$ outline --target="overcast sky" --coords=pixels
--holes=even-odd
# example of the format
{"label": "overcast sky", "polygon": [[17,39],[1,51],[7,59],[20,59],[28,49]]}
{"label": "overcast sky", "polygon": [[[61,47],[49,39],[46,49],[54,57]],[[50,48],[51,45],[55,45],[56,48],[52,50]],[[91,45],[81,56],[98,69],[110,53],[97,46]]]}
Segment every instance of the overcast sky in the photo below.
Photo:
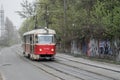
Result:
{"label": "overcast sky", "polygon": [[[16,29],[17,27],[18,29],[23,21],[23,19],[15,12],[17,11],[21,11],[22,9],[21,5],[19,4],[24,1],[22,0],[0,0],[0,9],[2,4],[5,12],[5,17],[8,17],[13,23],[15,27],[16,25]],[[33,0],[27,0],[30,2],[35,1]]]}

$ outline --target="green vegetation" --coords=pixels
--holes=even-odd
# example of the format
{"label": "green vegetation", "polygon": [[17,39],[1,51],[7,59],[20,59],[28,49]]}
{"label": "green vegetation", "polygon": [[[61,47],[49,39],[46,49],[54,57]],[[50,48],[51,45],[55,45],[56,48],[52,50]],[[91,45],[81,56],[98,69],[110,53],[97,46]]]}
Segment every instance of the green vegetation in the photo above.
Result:
{"label": "green vegetation", "polygon": [[41,26],[44,27],[48,25],[48,27],[56,30],[58,39],[59,40],[61,41],[62,45],[69,44],[71,40],[75,39],[79,39],[93,37],[99,39],[108,39],[112,40],[116,38],[120,38],[120,0],[36,0],[36,5],[35,7],[33,3],[28,3],[27,1],[22,3],[23,11],[17,13],[21,14],[22,17],[26,18],[26,19],[23,24],[19,30],[20,33],[22,34],[28,30],[30,30],[34,29],[35,19],[37,20],[37,27]]}

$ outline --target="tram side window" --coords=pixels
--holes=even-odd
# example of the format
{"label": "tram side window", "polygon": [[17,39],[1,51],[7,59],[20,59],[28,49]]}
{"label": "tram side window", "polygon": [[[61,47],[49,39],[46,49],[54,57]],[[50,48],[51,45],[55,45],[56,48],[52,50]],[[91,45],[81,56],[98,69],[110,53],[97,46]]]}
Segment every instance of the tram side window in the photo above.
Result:
{"label": "tram side window", "polygon": [[54,36],[54,39],[53,40],[55,44],[57,42],[57,38],[55,34]]}
{"label": "tram side window", "polygon": [[35,42],[38,43],[38,35],[36,35],[35,38]]}
{"label": "tram side window", "polygon": [[28,36],[30,35],[26,36],[26,43],[30,43],[30,36]]}
{"label": "tram side window", "polygon": [[23,42],[26,43],[26,36],[23,37]]}
{"label": "tram side window", "polygon": [[30,36],[30,41],[32,41],[32,36]]}
{"label": "tram side window", "polygon": [[28,43],[28,36],[26,36],[26,43]]}

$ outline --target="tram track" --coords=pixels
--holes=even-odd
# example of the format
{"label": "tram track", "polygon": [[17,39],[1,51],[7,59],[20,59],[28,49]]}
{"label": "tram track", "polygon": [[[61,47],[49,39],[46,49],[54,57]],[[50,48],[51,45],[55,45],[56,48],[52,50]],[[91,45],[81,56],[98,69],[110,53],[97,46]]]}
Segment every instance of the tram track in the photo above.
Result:
{"label": "tram track", "polygon": [[[71,68],[71,70],[70,71],[74,71],[71,73],[69,71],[60,70],[60,71],[63,71],[65,73],[69,75],[72,75],[75,76],[76,78],[82,78],[83,80],[117,80],[112,78],[101,75],[98,75],[98,74],[88,71],[82,69],[79,69],[75,67],[71,67],[71,66],[65,64],[63,64],[62,65],[60,63],[58,63],[59,66],[63,66],[68,68]],[[44,65],[52,68],[55,68],[51,66],[50,64],[47,63],[44,63]],[[57,70],[59,70],[59,68],[57,67]],[[95,75],[95,76],[92,76],[92,75]],[[75,69],[73,70],[73,68]],[[74,73],[74,72],[76,72]],[[91,74],[93,74],[91,75]],[[78,75],[79,74],[79,75]],[[97,77],[96,77],[97,76]],[[99,78],[98,78],[99,77]]]}
{"label": "tram track", "polygon": [[[45,69],[38,66],[32,62],[31,62],[27,59],[18,53],[17,54],[17,50],[16,52],[17,56],[19,57],[23,60],[36,67],[36,68],[41,70],[53,76],[54,77],[58,78],[58,80],[66,80],[62,78],[51,73],[46,70]],[[32,60],[31,59],[31,61],[32,61]]]}
{"label": "tram track", "polygon": [[[77,69],[82,70],[95,74],[103,76],[109,78],[113,80],[120,80],[120,79],[113,78],[112,76],[107,76],[102,73],[98,72],[94,72],[94,70],[84,69],[79,66],[76,66],[72,64],[67,64],[70,62],[65,63],[65,61],[60,62],[59,60],[57,63],[62,64],[68,66],[70,66]],[[72,60],[58,56],[56,56],[58,60],[65,59],[65,60],[79,64],[81,64],[91,67],[105,70],[110,71],[112,71],[116,73],[120,74],[120,72],[118,71],[113,70],[101,67],[93,65],[92,65],[85,63],[84,63],[77,61]],[[60,59],[58,59],[58,58],[59,58]]]}
{"label": "tram track", "polygon": [[[109,80],[119,80],[108,76],[106,76],[101,74],[93,72],[88,70],[85,70],[85,69],[81,69],[82,68],[76,67],[77,66],[69,65],[69,64],[66,64],[58,61],[54,61],[54,63],[61,64],[61,65],[64,65],[68,67],[72,67],[72,68],[75,68],[79,70],[82,70],[96,75],[101,76],[109,79]],[[69,76],[73,76],[75,78],[79,79],[79,80],[86,80],[84,78],[81,78],[78,76],[68,73],[58,69],[51,66],[46,63],[39,63],[45,66],[55,70],[59,72]],[[38,66],[39,64],[32,63],[32,65],[36,66],[38,68],[48,73],[51,75],[55,76],[55,77],[59,78],[60,80],[65,80],[65,79],[63,79],[63,78],[59,77],[54,74],[52,74],[39,66]],[[73,62],[81,63],[76,61],[73,61],[62,57],[59,57],[59,58],[65,59]],[[101,79],[97,79],[98,78],[92,77],[95,78],[95,80],[101,80]],[[96,66],[88,65],[88,66],[96,67]],[[21,51],[18,50],[21,53]],[[87,64],[84,64],[84,65],[87,65]],[[100,67],[97,67],[97,68],[100,68]],[[19,56],[21,56],[20,54]],[[19,53],[16,53],[19,54]],[[58,57],[58,56],[57,56]],[[102,68],[103,69],[103,68]],[[107,69],[108,70],[108,69]]]}
{"label": "tram track", "polygon": [[[78,69],[79,70],[85,71],[89,73],[95,74],[100,76],[108,78],[112,80],[117,80],[117,79],[107,76],[104,75],[93,71],[91,71],[77,67],[71,64],[67,64],[63,62],[58,62],[57,60],[56,64],[57,63],[68,66],[74,68]],[[98,79],[97,78],[97,80],[98,80]]]}
{"label": "tram track", "polygon": [[99,68],[111,71],[115,72],[120,73],[120,71],[115,70],[103,67],[99,66],[86,63],[77,61],[72,60],[67,58],[62,58],[64,57],[56,56],[59,58],[65,59],[69,61],[76,62],[77,63],[86,65]]}
{"label": "tram track", "polygon": [[[18,50],[17,52],[16,50],[16,54],[23,60],[34,66],[39,69],[40,69],[45,72],[57,78],[59,79],[57,80],[67,80],[69,79],[62,78],[66,76],[66,78],[68,78],[74,80],[75,79],[76,80],[86,80],[69,74],[62,71],[54,68],[42,63],[38,64],[38,62],[32,61],[31,59],[31,61],[28,59],[27,59],[18,53],[19,51],[20,53],[22,52]],[[55,74],[56,73],[59,73],[63,75],[61,78],[59,75]],[[56,72],[54,73],[51,72],[51,71]],[[48,68],[49,68],[49,70],[45,69]],[[72,79],[72,78],[73,78],[73,79]]]}
{"label": "tram track", "polygon": [[66,72],[62,70],[60,70],[51,66],[44,63],[41,63],[44,65],[55,70],[67,75],[72,76],[81,80],[86,80],[77,76]]}

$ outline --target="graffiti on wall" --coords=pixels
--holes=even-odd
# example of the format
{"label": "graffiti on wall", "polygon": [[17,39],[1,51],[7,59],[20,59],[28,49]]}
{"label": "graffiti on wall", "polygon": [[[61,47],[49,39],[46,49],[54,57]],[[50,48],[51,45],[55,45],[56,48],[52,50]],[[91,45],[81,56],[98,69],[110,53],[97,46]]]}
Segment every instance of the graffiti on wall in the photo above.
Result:
{"label": "graffiti on wall", "polygon": [[94,39],[91,39],[88,44],[87,56],[94,56],[98,55],[98,41]]}
{"label": "graffiti on wall", "polygon": [[99,54],[112,54],[111,46],[110,45],[110,41],[106,40],[108,41],[99,41]]}

